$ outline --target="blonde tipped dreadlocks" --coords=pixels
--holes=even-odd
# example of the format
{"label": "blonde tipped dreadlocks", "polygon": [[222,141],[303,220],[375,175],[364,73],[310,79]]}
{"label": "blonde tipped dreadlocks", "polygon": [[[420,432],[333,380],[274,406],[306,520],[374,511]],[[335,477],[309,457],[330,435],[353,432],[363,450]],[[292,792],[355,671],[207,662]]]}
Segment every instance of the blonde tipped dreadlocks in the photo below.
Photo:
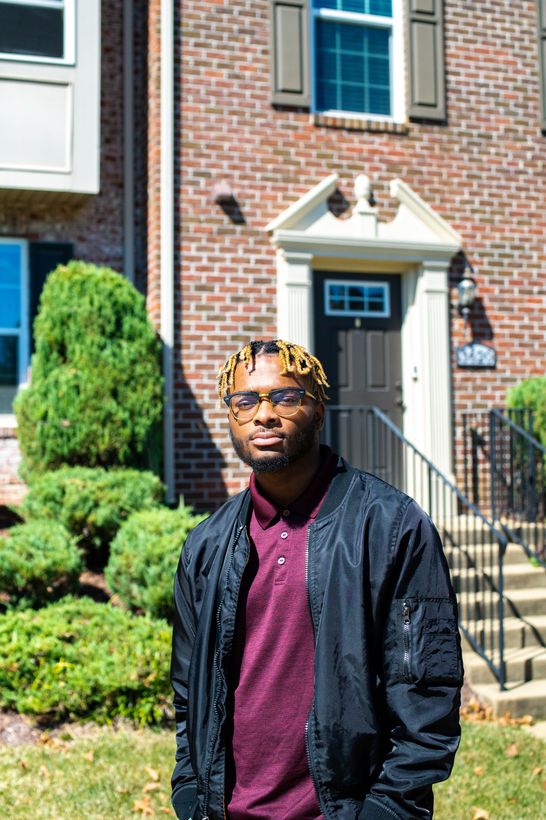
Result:
{"label": "blonde tipped dreadlocks", "polygon": [[238,352],[229,357],[225,364],[220,368],[218,376],[218,394],[221,402],[224,395],[228,393],[233,387],[235,370],[239,363],[244,363],[247,369],[255,366],[255,359],[258,354],[279,354],[283,368],[280,374],[294,373],[300,376],[309,376],[314,384],[314,390],[317,400],[322,401],[329,400],[325,390],[329,385],[322,364],[318,359],[299,345],[278,339],[270,341],[251,341]]}

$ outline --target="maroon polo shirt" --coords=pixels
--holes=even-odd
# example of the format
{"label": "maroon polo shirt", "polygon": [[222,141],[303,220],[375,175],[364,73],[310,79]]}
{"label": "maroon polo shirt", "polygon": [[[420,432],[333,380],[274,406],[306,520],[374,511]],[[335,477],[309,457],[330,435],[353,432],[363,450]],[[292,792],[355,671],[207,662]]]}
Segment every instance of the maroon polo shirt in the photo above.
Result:
{"label": "maroon polo shirt", "polygon": [[250,556],[241,587],[233,655],[232,678],[231,723],[228,740],[227,801],[229,819],[234,820],[257,818],[264,820],[316,820],[322,816],[308,767],[305,739],[305,727],[313,696],[314,638],[306,586],[306,541],[308,525],[316,516],[335,472],[337,459],[327,447],[321,449],[321,465],[311,484],[297,500],[286,507],[279,507],[262,493],[252,473],[250,481],[252,511],[249,528],[250,540]]}

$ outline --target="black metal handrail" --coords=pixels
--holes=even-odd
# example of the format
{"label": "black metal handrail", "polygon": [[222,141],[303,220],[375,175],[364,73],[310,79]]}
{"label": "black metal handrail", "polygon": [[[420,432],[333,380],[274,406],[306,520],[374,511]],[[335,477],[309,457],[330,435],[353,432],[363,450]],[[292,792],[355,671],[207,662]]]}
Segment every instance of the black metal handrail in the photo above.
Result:
{"label": "black metal handrail", "polygon": [[546,567],[546,449],[533,435],[533,414],[526,410],[502,410],[497,408],[488,411],[464,414],[463,423],[465,493],[472,496],[473,502],[483,510],[487,509],[492,521],[506,532],[510,540],[522,545],[530,558]]}
{"label": "black metal handrail", "polygon": [[355,465],[382,478],[415,498],[435,522],[442,536],[458,598],[461,629],[472,646],[485,660],[499,683],[501,689],[505,689],[505,674],[503,560],[508,540],[437,466],[405,437],[398,427],[378,407],[360,407],[338,405],[327,408],[324,440]]}

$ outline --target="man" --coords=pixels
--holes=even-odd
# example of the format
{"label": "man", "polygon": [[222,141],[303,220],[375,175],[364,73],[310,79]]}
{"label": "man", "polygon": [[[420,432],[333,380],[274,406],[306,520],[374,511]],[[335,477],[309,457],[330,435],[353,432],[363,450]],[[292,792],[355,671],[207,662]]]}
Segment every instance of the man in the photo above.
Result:
{"label": "man", "polygon": [[455,601],[442,548],[434,525],[412,499],[372,475],[355,470],[318,442],[324,418],[327,381],[320,361],[299,346],[280,340],[250,342],[220,370],[219,395],[227,407],[232,443],[237,454],[252,470],[249,488],[231,499],[192,532],[184,546],[176,577],[172,669],[177,728],[177,750],[173,781],[173,805],[179,818],[307,820],[322,818],[389,820],[432,817],[432,783],[448,778],[459,739],[458,709],[462,670]]}

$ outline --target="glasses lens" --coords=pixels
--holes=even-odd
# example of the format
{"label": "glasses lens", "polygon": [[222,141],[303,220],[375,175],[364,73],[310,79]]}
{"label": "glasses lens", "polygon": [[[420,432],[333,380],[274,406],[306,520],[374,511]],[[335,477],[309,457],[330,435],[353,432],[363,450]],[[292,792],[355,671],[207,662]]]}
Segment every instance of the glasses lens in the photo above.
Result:
{"label": "glasses lens", "polygon": [[248,393],[242,393],[232,397],[230,406],[236,418],[245,418],[253,415],[260,398],[256,393],[250,392]]}
{"label": "glasses lens", "polygon": [[302,400],[301,391],[297,389],[286,388],[286,389],[275,390],[270,393],[271,402],[276,412],[281,416],[289,416],[295,413],[300,405]]}

